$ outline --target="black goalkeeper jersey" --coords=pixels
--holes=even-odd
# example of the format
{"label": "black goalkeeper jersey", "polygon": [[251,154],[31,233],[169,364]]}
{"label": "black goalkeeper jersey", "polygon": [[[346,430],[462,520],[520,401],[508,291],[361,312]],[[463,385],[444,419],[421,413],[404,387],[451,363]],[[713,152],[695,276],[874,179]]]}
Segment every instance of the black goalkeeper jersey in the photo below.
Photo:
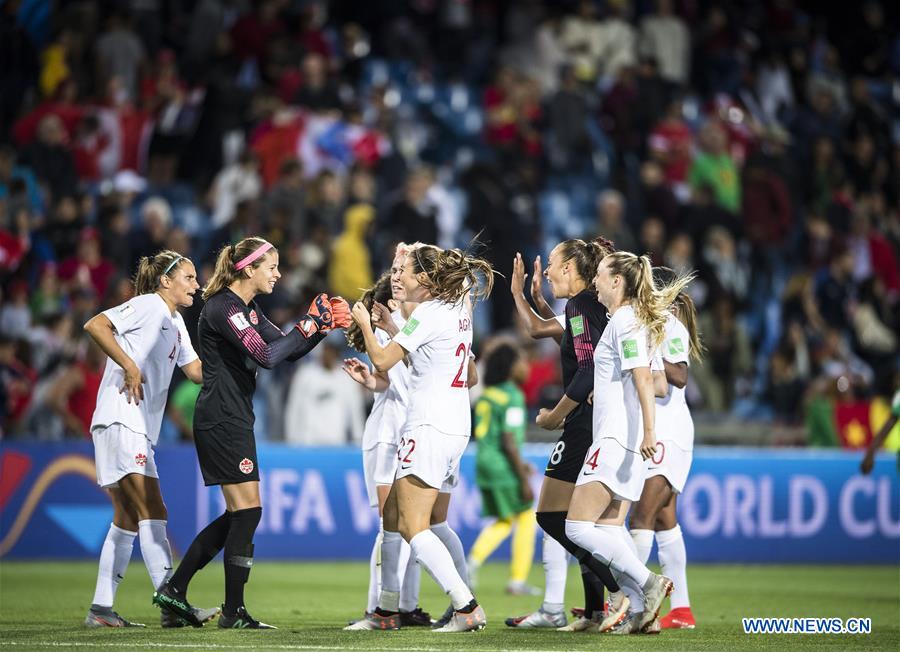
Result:
{"label": "black goalkeeper jersey", "polygon": [[208,299],[201,312],[198,327],[199,354],[202,361],[203,385],[197,401],[194,419],[194,428],[206,429],[221,424],[230,424],[252,430],[255,418],[252,407],[252,398],[255,390],[257,368],[261,366],[268,369],[285,360],[297,360],[315,347],[325,336],[319,332],[307,339],[296,327],[286,335],[267,319],[255,301],[246,304],[237,294],[227,288]]}
{"label": "black goalkeeper jersey", "polygon": [[566,418],[566,427],[575,426],[591,428],[592,408],[586,401],[593,389],[594,371],[593,353],[608,322],[607,309],[599,302],[595,291],[586,289],[567,301],[565,309],[566,324],[561,342],[561,358],[562,376],[566,396],[580,404]]}

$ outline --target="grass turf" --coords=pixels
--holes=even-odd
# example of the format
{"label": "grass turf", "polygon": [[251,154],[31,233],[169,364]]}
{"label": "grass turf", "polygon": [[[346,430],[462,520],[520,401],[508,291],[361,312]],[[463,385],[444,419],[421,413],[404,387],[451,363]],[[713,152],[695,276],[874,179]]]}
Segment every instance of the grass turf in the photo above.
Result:
{"label": "grass turf", "polygon": [[[363,563],[280,563],[263,561],[255,567],[245,595],[252,615],[280,627],[277,631],[225,631],[209,625],[201,629],[160,630],[158,610],[150,605],[150,586],[142,565],[133,563],[118,593],[116,608],[124,617],[150,625],[147,629],[91,630],[81,625],[94,589],[96,566],[91,562],[52,563],[0,562],[0,649],[37,649],[55,647],[86,649],[157,649],[350,650],[354,649],[419,651],[464,649],[470,652],[496,650],[663,649],[668,650],[781,649],[897,649],[900,644],[900,568],[889,566],[693,566],[689,568],[690,592],[698,629],[664,632],[659,636],[616,637],[537,630],[514,630],[503,625],[505,617],[524,614],[538,606],[541,598],[505,596],[506,565],[489,564],[480,571],[478,596],[488,615],[489,626],[482,632],[443,636],[418,628],[395,632],[345,632],[340,629],[351,619],[362,615],[369,569]],[[744,635],[741,628],[742,616],[873,618],[871,635]],[[222,563],[215,561],[195,578],[189,594],[194,605],[209,606],[222,602]],[[421,603],[436,617],[442,613],[448,601],[423,571]],[[566,606],[580,606],[581,588],[576,567],[570,567]],[[536,584],[542,584],[541,567],[535,566],[531,579]]]}

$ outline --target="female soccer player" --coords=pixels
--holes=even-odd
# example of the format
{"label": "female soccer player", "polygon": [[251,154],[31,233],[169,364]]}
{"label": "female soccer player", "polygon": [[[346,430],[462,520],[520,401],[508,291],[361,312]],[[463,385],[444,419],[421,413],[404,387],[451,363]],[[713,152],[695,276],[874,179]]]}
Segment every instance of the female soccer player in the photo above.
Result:
{"label": "female soccer player", "polygon": [[[378,509],[380,526],[370,558],[370,581],[366,615],[372,613],[377,606],[382,584],[381,546],[384,535],[382,517],[385,500],[393,483],[398,461],[397,456],[400,434],[407,413],[409,373],[405,364],[399,364],[384,372],[373,373],[365,363],[355,357],[344,361],[344,370],[354,380],[375,393],[375,400],[365,426],[362,445],[364,474],[370,505]],[[383,345],[390,341],[391,334],[376,325],[381,325],[395,333],[404,326],[407,318],[417,303],[395,301],[392,290],[392,272],[387,272],[377,281],[374,287],[364,293],[360,301],[377,316],[373,318],[377,340]],[[420,570],[407,544],[403,541],[398,570],[403,568],[399,608],[401,626],[431,626],[431,617],[418,606]],[[347,340],[354,349],[365,354],[365,343],[359,326],[355,322],[347,329]],[[409,247],[401,242],[391,270],[399,269],[406,257]],[[363,628],[367,625],[364,620],[350,625],[347,629]],[[380,319],[383,310],[391,310],[391,320]]]}
{"label": "female soccer player", "polygon": [[315,347],[330,329],[349,326],[349,305],[342,299],[320,294],[313,300],[308,314],[286,335],[267,319],[254,300],[257,294],[270,294],[280,276],[278,251],[270,243],[259,237],[250,237],[222,249],[218,256],[213,275],[202,292],[206,302],[199,319],[199,345],[203,361],[203,386],[197,402],[194,420],[194,437],[201,471],[206,485],[221,485],[227,510],[196,536],[172,578],[153,595],[153,602],[196,627],[198,623],[187,600],[188,584],[195,573],[202,568],[224,547],[225,601],[218,625],[223,628],[272,628],[250,617],[243,603],[243,588],[248,579],[253,559],[253,537],[262,513],[259,490],[259,474],[253,427],[252,395],[255,389],[257,367],[271,368],[283,361],[299,359]]}
{"label": "female soccer player", "polygon": [[[353,307],[353,318],[361,327],[368,353],[377,370],[386,371],[408,356],[410,363],[410,387],[408,412],[400,442],[398,470],[384,509],[383,562],[387,567],[394,540],[398,534],[409,543],[418,561],[450,597],[454,611],[447,624],[434,631],[457,632],[484,628],[486,620],[443,538],[435,531],[434,518],[436,511],[446,512],[450,490],[457,482],[460,458],[468,441],[471,427],[467,380],[472,340],[472,318],[465,300],[471,291],[477,298],[488,295],[493,285],[493,271],[487,262],[455,250],[443,250],[430,244],[412,250],[404,262],[398,279],[404,293],[403,299],[419,303],[400,332],[383,347],[376,341],[368,310],[358,301]],[[369,618],[381,629],[397,629],[398,592],[396,585],[389,586],[386,576],[378,608]]]}
{"label": "female soccer player", "polygon": [[[591,428],[591,408],[587,400],[593,387],[593,351],[607,323],[606,308],[600,303],[590,285],[601,259],[612,250],[612,244],[604,240],[589,242],[573,239],[560,243],[552,250],[545,273],[555,298],[567,298],[564,326],[553,316],[543,317],[532,310],[524,296],[525,273],[520,254],[514,259],[511,287],[517,310],[532,337],[553,337],[560,342],[565,394],[553,410],[541,410],[536,423],[545,429],[563,431],[549,458],[537,507],[537,521],[544,531],[544,563],[546,578],[545,598],[540,610],[525,616],[507,619],[506,624],[515,627],[559,627],[571,631],[597,630],[603,618],[603,585],[615,592],[620,588],[607,568],[567,538],[565,531],[566,515],[578,475],[592,441]],[[585,595],[585,611],[582,617],[567,626],[563,606],[567,566],[566,553],[547,539],[548,535],[581,563]],[[531,292],[541,309],[540,268],[537,260]],[[611,622],[626,617],[623,611],[613,613]]]}
{"label": "female soccer player", "polygon": [[[95,595],[84,624],[90,627],[115,627],[144,626],[127,621],[112,610],[115,594],[128,566],[135,537],[139,535],[142,555],[154,587],[158,588],[168,579],[172,566],[172,556],[166,533],[167,511],[161,495],[153,448],[157,442],[172,374],[176,363],[193,382],[201,383],[201,363],[193,348],[178,308],[191,306],[198,285],[194,266],[190,260],[173,251],[166,250],[140,260],[135,280],[135,298],[91,318],[83,327],[108,357],[103,374],[91,423],[98,482],[110,495],[114,509],[114,517],[101,552]],[[216,616],[218,609],[192,611],[193,618],[201,623]],[[162,627],[177,627],[183,625],[179,619],[163,613]]]}
{"label": "female soccer player", "polygon": [[[656,454],[647,461],[647,475],[639,502],[633,506],[630,517],[630,532],[643,564],[649,557],[655,533],[662,573],[674,582],[670,613],[659,620],[661,628],[691,628],[695,626],[687,591],[685,546],[676,514],[677,495],[682,492],[691,466],[694,434],[694,427],[685,394],[690,359],[698,360],[702,353],[696,322],[696,309],[689,295],[682,291],[675,300],[672,313],[667,316],[661,353],[669,386],[665,397],[656,400]],[[654,277],[657,285],[662,286],[674,281],[675,273],[667,268],[654,268]]]}
{"label": "female soccer player", "polygon": [[[635,583],[643,592],[644,612],[631,614],[611,631],[618,634],[645,631],[656,620],[661,603],[672,590],[672,582],[666,577],[651,573],[637,557],[622,525],[630,503],[639,500],[645,477],[646,461],[656,453],[654,386],[650,366],[654,351],[663,342],[665,325],[671,304],[691,278],[685,276],[659,288],[654,287],[649,258],[626,252],[616,252],[603,257],[594,282],[599,299],[608,309],[610,320],[594,352],[593,417],[593,442],[580,470],[566,520],[566,534],[572,541]],[[610,611],[617,611],[628,601],[621,592],[610,592]]]}
{"label": "female soccer player", "polygon": [[527,379],[529,368],[523,352],[511,342],[499,341],[492,346],[485,356],[483,381],[486,386],[475,407],[476,423],[474,433],[477,441],[476,480],[482,495],[482,515],[496,519],[481,532],[471,548],[468,562],[470,588],[474,588],[474,577],[478,569],[515,528],[512,544],[511,574],[506,593],[518,595],[534,595],[526,582],[533,560],[536,521],[533,506],[534,496],[528,480],[534,468],[522,459],[521,449],[525,436],[526,419],[525,398],[520,386]]}

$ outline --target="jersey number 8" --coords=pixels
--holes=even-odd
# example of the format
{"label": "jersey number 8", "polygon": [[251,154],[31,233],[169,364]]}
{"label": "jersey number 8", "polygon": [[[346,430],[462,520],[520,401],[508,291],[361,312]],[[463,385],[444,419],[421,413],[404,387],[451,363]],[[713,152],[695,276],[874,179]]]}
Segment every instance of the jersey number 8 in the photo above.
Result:
{"label": "jersey number 8", "polygon": [[549,460],[552,465],[556,465],[560,463],[562,459],[565,446],[565,441],[558,441],[552,452]]}

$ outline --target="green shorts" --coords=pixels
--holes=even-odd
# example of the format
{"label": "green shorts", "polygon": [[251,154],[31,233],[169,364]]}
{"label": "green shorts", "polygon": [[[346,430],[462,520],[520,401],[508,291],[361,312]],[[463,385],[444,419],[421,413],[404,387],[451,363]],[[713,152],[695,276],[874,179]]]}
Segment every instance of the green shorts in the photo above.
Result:
{"label": "green shorts", "polygon": [[482,498],[482,517],[493,517],[502,519],[514,516],[531,508],[533,502],[526,502],[522,500],[519,486],[496,488],[481,488]]}

